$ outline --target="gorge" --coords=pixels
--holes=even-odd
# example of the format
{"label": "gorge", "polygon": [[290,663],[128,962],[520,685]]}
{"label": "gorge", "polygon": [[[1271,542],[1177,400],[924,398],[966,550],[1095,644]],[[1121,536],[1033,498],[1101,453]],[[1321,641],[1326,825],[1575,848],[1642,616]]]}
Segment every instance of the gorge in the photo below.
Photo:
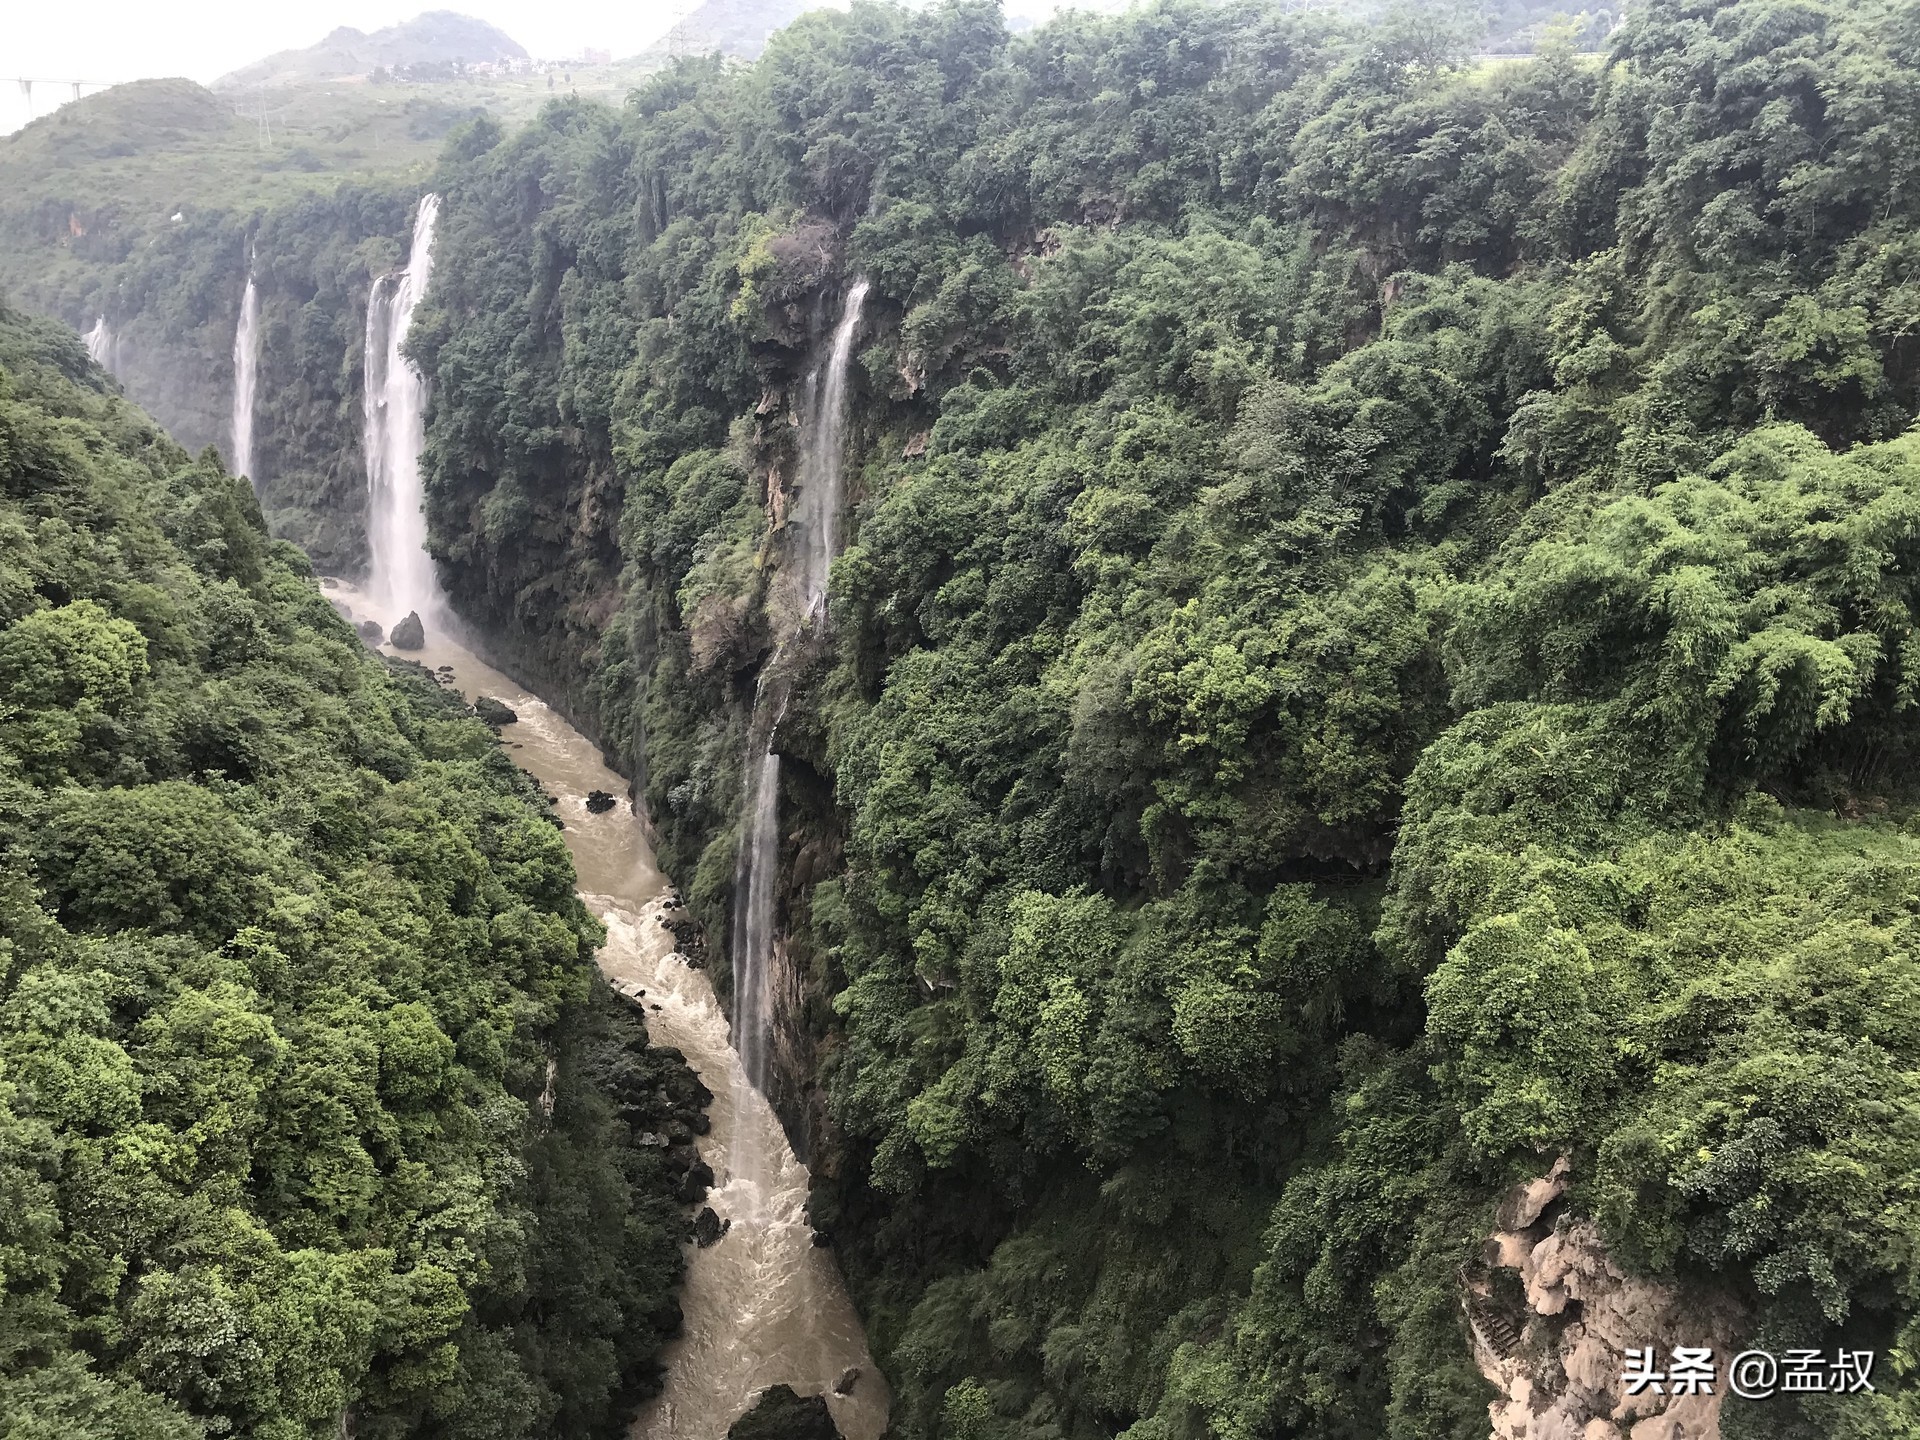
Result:
{"label": "gorge", "polygon": [[[476,701],[483,695],[505,702],[514,717],[514,758],[556,798],[584,900],[609,930],[597,963],[619,991],[651,1004],[653,1032],[682,1053],[716,1093],[702,1150],[717,1165],[709,1202],[727,1226],[719,1238],[692,1251],[681,1297],[683,1332],[665,1353],[666,1383],[630,1433],[659,1440],[719,1440],[767,1387],[784,1383],[804,1394],[825,1395],[846,1440],[878,1440],[887,1427],[887,1393],[830,1252],[815,1245],[807,1214],[808,1178],[763,1095],[766,1009],[743,982],[736,985],[731,1025],[702,973],[676,951],[663,917],[673,910],[669,884],[655,865],[643,819],[626,805],[595,815],[588,794],[627,788],[586,740],[539,698],[490,668],[446,634],[450,616],[426,549],[420,476],[427,383],[403,353],[416,305],[428,286],[439,200],[431,193],[420,200],[406,272],[376,280],[367,310],[368,523],[371,561],[365,592],[334,579],[327,593],[352,618],[370,619],[391,634],[396,617],[411,612],[427,621],[427,640],[406,645],[404,653]],[[845,374],[865,286],[856,285],[816,378],[822,399],[808,411],[803,477],[811,492],[801,543],[809,618],[823,619],[825,571],[838,492]],[[860,1376],[842,1392],[834,1386],[848,1375]]]}
{"label": "gorge", "polygon": [[[753,62],[677,58],[614,106],[563,96],[529,119],[417,108],[438,152],[388,169],[246,171],[230,203],[103,200],[126,157],[70,119],[0,147],[0,233],[10,293],[67,329],[1,331],[0,532],[0,938],[67,956],[0,1000],[0,1119],[63,1157],[32,1172],[83,1246],[26,1238],[36,1339],[0,1354],[0,1396],[91,1393],[254,1434],[284,1378],[289,1436],[718,1436],[770,1385],[821,1397],[849,1440],[1897,1440],[1920,1427],[1904,1366],[1920,1331],[1910,1180],[1920,1169],[1920,800],[1913,788],[1920,667],[1920,241],[1914,12],[1892,0],[1648,0],[1602,22],[1521,5],[1524,49],[1460,10],[1169,0],[1017,30],[986,0],[861,4],[788,24]],[[1873,1393],[1628,1394],[1634,1345],[1880,1356]],[[189,1133],[173,1066],[245,1123],[147,1183],[175,1209],[124,1254],[75,1179],[143,1124]],[[154,91],[182,156],[214,153],[206,105]],[[359,649],[319,597],[382,629],[418,614],[420,648]],[[197,1313],[271,1364],[152,1338]],[[92,855],[151,855],[121,891],[98,880]]]}

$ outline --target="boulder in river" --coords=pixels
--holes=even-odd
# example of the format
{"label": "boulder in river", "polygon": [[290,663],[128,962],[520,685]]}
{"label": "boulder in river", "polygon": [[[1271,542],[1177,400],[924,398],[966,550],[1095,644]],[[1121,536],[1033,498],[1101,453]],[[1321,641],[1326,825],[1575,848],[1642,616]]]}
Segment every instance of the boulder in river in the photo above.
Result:
{"label": "boulder in river", "polygon": [[607,812],[614,808],[616,801],[613,795],[603,790],[595,789],[590,791],[586,799],[586,807],[590,813],[598,814]]}
{"label": "boulder in river", "polygon": [[496,698],[488,696],[480,696],[475,699],[473,706],[476,716],[482,721],[497,730],[506,725],[517,723],[518,719],[517,712]]}
{"label": "boulder in river", "polygon": [[730,1229],[731,1219],[723,1221],[709,1205],[702,1208],[694,1222],[693,1233],[696,1244],[701,1248],[706,1248],[716,1243]]}
{"label": "boulder in river", "polygon": [[394,648],[404,650],[418,650],[424,647],[425,639],[424,625],[417,611],[410,611],[404,618],[393,626],[389,639]]}
{"label": "boulder in river", "polygon": [[367,619],[357,623],[355,627],[357,632],[366,643],[373,646],[379,645],[384,637],[383,627],[376,621]]}
{"label": "boulder in river", "polygon": [[825,1398],[817,1395],[803,1397],[783,1383],[763,1391],[754,1406],[736,1420],[727,1433],[727,1440],[842,1440]]}
{"label": "boulder in river", "polygon": [[715,1179],[714,1173],[704,1160],[696,1158],[683,1178],[677,1192],[677,1199],[684,1204],[694,1204],[702,1200]]}

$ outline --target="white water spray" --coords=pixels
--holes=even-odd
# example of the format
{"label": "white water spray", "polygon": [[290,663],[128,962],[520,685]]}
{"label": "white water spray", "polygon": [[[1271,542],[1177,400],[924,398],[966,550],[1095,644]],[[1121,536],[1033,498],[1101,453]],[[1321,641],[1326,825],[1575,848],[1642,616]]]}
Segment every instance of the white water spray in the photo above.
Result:
{"label": "white water spray", "polygon": [[114,346],[114,339],[103,314],[97,316],[95,324],[83,337],[89,357],[93,362],[111,371]]}
{"label": "white water spray", "polygon": [[[764,1094],[769,1082],[773,1024],[772,982],[780,759],[773,746],[786,703],[789,682],[781,667],[789,643],[807,621],[825,622],[828,572],[838,546],[839,516],[843,499],[844,438],[848,371],[869,283],[862,278],[851,289],[824,359],[810,370],[802,414],[802,447],[798,469],[798,496],[791,515],[798,534],[799,605],[765,668],[751,723],[743,774],[742,829],[736,864],[733,919],[734,1041],[744,1078]],[[735,1157],[736,1169],[748,1164],[746,1157]]]}
{"label": "white water spray", "polygon": [[733,1038],[745,1079],[763,1093],[767,1090],[772,1029],[770,965],[772,952],[774,907],[773,883],[777,866],[780,757],[770,749],[776,721],[766,724],[764,739],[758,733],[750,739],[742,809],[747,822],[737,866],[734,925],[737,945],[734,972]]}
{"label": "white water spray", "polygon": [[798,472],[799,494],[794,516],[803,528],[801,559],[805,613],[824,617],[828,572],[839,547],[839,518],[843,497],[844,430],[847,386],[852,350],[870,283],[862,278],[850,289],[823,368],[816,365],[808,377],[807,413],[803,417],[803,445]]}
{"label": "white water spray", "polygon": [[254,479],[254,412],[258,370],[258,349],[259,301],[257,287],[250,268],[246,283],[235,337],[233,358],[234,382],[231,467],[234,474]]}
{"label": "white water spray", "polygon": [[390,627],[410,611],[443,624],[449,613],[426,545],[427,537],[421,464],[428,382],[402,352],[416,306],[428,287],[439,199],[430,193],[420,200],[406,269],[377,279],[369,296],[364,359],[364,444],[369,486],[368,527],[370,566],[368,589],[383,623]]}

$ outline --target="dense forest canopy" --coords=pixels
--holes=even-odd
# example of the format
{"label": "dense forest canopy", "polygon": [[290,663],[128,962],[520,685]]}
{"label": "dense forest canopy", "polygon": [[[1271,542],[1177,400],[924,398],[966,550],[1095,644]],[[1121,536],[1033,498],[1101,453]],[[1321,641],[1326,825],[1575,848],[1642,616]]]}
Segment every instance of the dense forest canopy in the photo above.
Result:
{"label": "dense forest canopy", "polygon": [[540,794],[463,704],[422,675],[384,669],[323,597],[301,552],[268,536],[252,492],[210,453],[193,459],[118,395],[69,331],[0,310],[0,1424],[8,1437],[191,1440],[206,1436],[614,1436],[655,1380],[654,1354],[675,1325],[682,1219],[660,1152],[631,1145],[687,1072],[608,996],[590,961],[601,930],[573,893],[573,868]]}
{"label": "dense forest canopy", "polygon": [[[1438,8],[1395,9],[1364,28],[1320,12],[1179,0],[1009,36],[994,5],[961,0],[917,12],[869,2],[796,22],[749,68],[685,61],[613,110],[561,104],[519,133],[476,121],[443,158],[441,266],[416,349],[439,385],[431,433],[433,541],[461,604],[560,684],[642,774],[665,857],[714,931],[727,928],[746,717],[772,635],[778,504],[809,354],[856,274],[872,281],[858,367],[856,508],[830,615],[782,725],[785,942],[808,981],[816,1073],[792,1081],[833,1227],[914,1436],[1480,1436],[1488,1416],[1461,1305],[1503,1191],[1568,1157],[1570,1212],[1597,1221],[1614,1262],[1696,1300],[1751,1344],[1911,1347],[1915,846],[1910,827],[1916,612],[1916,9],[1909,4],[1658,1],[1634,8],[1597,58],[1550,38],[1528,63],[1476,62],[1477,33]],[[1902,1434],[1914,1422],[1891,1382],[1879,1397],[1729,1407],[1727,1434]]]}
{"label": "dense forest canopy", "polygon": [[[783,653],[777,926],[794,999],[774,1098],[815,1169],[812,1221],[834,1242],[895,1395],[894,1434],[952,1440],[1478,1440],[1503,1364],[1560,1377],[1534,1407],[1607,1428],[1563,1363],[1597,1315],[1547,1317],[1488,1238],[1548,1235],[1663,1316],[1660,1340],[1873,1351],[1873,1395],[1727,1403],[1727,1437],[1894,1437],[1919,1433],[1920,6],[1910,0],[1648,0],[1559,22],[1526,4],[1527,59],[1488,58],[1486,14],[1182,0],[1011,32],[991,0],[854,4],[777,33],[753,65],[682,59],[617,106],[568,99],[519,129],[482,115],[452,129],[430,183],[442,199],[433,281],[409,346],[431,381],[430,545],[453,598],[499,657],[536,682],[619,755],[728,984],[744,753],[775,636]],[[73,344],[9,318],[0,329],[0,1395],[51,1434],[611,1434],[668,1327],[677,1223],[658,1176],[620,1142],[630,1026],[593,998],[591,925],[526,783],[431,685],[381,669],[332,615],[255,499],[110,395]],[[400,264],[414,182],[348,184],[208,209],[146,247],[106,229],[21,272],[71,321],[113,293],[133,334],[218,359],[251,263],[263,278],[263,504],[322,563],[359,564],[356,445],[362,320],[370,276]],[[828,624],[780,613],[807,374],[859,277],[844,553],[836,559]],[[553,1132],[528,1127],[545,1048],[579,1057]],[[556,1207],[625,1235],[589,1275]]]}

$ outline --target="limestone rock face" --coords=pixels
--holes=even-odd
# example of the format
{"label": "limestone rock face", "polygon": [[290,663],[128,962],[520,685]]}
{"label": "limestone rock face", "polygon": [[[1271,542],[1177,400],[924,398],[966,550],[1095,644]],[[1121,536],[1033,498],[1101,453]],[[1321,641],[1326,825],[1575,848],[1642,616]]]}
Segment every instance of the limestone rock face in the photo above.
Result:
{"label": "limestone rock face", "polygon": [[[1681,1295],[1670,1287],[1630,1276],[1611,1259],[1596,1224],[1564,1212],[1568,1167],[1564,1158],[1539,1179],[1514,1187],[1496,1211],[1497,1230],[1487,1238],[1480,1264],[1462,1273],[1463,1295],[1477,1366],[1503,1394],[1490,1405],[1491,1440],[1717,1440],[1728,1365],[1740,1317],[1729,1301]],[[1718,1367],[1712,1395],[1627,1394],[1627,1351],[1652,1346],[1662,1362],[1676,1346],[1710,1347]]]}
{"label": "limestone rock face", "polygon": [[425,644],[424,625],[417,611],[410,611],[405,617],[394,625],[388,637],[393,648],[404,650],[420,650]]}

